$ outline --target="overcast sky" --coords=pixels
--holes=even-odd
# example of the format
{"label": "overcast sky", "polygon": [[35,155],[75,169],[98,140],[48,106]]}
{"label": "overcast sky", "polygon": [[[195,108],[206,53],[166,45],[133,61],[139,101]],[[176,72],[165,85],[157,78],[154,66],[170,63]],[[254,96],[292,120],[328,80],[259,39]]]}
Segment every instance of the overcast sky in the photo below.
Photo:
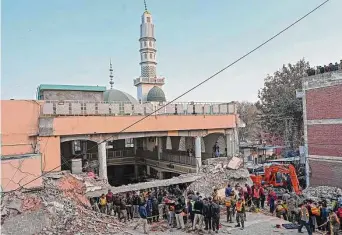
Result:
{"label": "overcast sky", "polygon": [[[109,59],[113,60],[115,88],[123,90],[136,97],[136,89],[133,85],[133,79],[140,75],[139,32],[141,17],[144,9],[142,0],[103,0],[99,1],[87,0],[2,0],[2,99],[34,99],[37,85],[45,84],[103,85],[109,87],[108,69]],[[164,88],[168,101],[205,79],[287,26],[322,2],[324,0],[241,0],[237,1],[217,0],[162,0],[147,0],[148,8],[154,19],[157,44],[158,74],[167,79]],[[341,0],[330,0],[329,3],[275,40],[204,85],[182,98],[183,101],[220,101],[245,100],[256,101],[258,91],[263,85],[263,79],[281,67],[285,63],[294,63],[303,57],[309,61],[311,65],[321,65],[342,60]]]}

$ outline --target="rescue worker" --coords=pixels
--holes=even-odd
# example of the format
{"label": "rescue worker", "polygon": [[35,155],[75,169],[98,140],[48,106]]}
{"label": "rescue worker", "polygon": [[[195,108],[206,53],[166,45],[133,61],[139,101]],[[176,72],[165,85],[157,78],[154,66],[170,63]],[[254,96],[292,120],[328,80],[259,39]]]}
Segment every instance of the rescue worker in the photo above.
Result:
{"label": "rescue worker", "polygon": [[301,204],[299,205],[301,209],[300,210],[300,226],[298,228],[298,232],[301,233],[302,233],[301,229],[302,231],[303,225],[305,227],[309,235],[312,235],[312,232],[310,227],[309,218],[309,213],[307,207],[303,204]]}
{"label": "rescue worker", "polygon": [[102,194],[99,200],[100,210],[101,213],[106,213],[106,209],[107,203],[105,194]]}
{"label": "rescue worker", "polygon": [[340,221],[338,217],[335,212],[331,211],[329,215],[330,227],[330,235],[338,235],[340,226]]}
{"label": "rescue worker", "polygon": [[220,207],[218,203],[218,201],[214,200],[211,202],[211,198],[209,198],[209,199],[211,203],[211,207],[210,206],[212,218],[212,228],[214,232],[218,233],[219,229],[220,213]]}
{"label": "rescue worker", "polygon": [[241,229],[244,229],[244,224],[245,206],[241,198],[239,198],[237,203],[236,204],[236,219],[237,223],[236,227],[241,227]]}
{"label": "rescue worker", "polygon": [[205,229],[203,230],[209,230],[209,233],[211,233],[212,225],[212,218],[211,209],[211,205],[207,198],[204,198],[203,201],[203,213],[205,225]]}
{"label": "rescue worker", "polygon": [[283,216],[284,219],[286,219],[286,210],[283,205],[283,203],[279,200],[278,202],[277,200],[276,209],[276,217],[281,218]]}
{"label": "rescue worker", "polygon": [[229,197],[226,197],[225,203],[227,214],[227,222],[233,223],[232,222],[232,216],[231,212],[232,206],[232,200],[231,196],[227,196]]}
{"label": "rescue worker", "polygon": [[107,208],[107,214],[110,215],[111,215],[111,212],[113,208],[113,192],[112,194],[111,189],[108,189],[108,193],[106,194]]}
{"label": "rescue worker", "polygon": [[260,208],[260,187],[258,185],[254,185],[253,192],[252,197],[253,195],[253,201],[254,205],[258,208]]}
{"label": "rescue worker", "polygon": [[193,231],[194,229],[195,231],[197,222],[198,222],[199,226],[199,230],[201,231],[202,229],[203,221],[203,217],[202,213],[203,209],[203,202],[200,196],[194,204],[194,213],[195,215],[193,225]]}
{"label": "rescue worker", "polygon": [[225,195],[226,197],[230,197],[231,195],[231,191],[232,193],[233,189],[229,183],[227,187],[225,190]]}
{"label": "rescue worker", "polygon": [[232,209],[231,212],[232,212],[231,217],[234,218],[236,213],[236,207],[237,197],[234,191],[231,192],[231,198],[230,196],[231,200]]}
{"label": "rescue worker", "polygon": [[127,214],[126,201],[124,197],[120,197],[120,207],[119,205],[120,211],[120,215],[121,215],[119,219],[121,223],[122,218],[124,221],[125,222],[126,222],[127,216]]}
{"label": "rescue worker", "polygon": [[290,222],[294,223],[295,221],[295,210],[297,206],[296,204],[296,200],[291,195],[291,197],[288,201],[288,206],[287,217]]}
{"label": "rescue worker", "polygon": [[114,209],[114,217],[117,214],[119,221],[120,219],[121,215],[120,217],[121,212],[120,207],[120,199],[119,195],[114,195],[113,199]]}

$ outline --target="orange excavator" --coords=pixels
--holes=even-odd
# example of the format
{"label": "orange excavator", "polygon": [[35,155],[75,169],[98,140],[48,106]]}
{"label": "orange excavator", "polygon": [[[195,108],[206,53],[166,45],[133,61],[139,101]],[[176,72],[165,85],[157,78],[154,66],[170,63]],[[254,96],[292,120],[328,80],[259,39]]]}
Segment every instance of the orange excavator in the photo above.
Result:
{"label": "orange excavator", "polygon": [[264,182],[266,187],[267,186],[280,187],[284,187],[288,186],[289,182],[285,179],[283,177],[284,175],[288,175],[290,179],[291,185],[293,190],[297,195],[301,195],[301,190],[297,176],[295,167],[293,165],[289,164],[290,165],[272,165],[264,168],[264,174],[262,175],[251,175],[251,178],[254,184],[259,185],[261,185],[263,181]]}

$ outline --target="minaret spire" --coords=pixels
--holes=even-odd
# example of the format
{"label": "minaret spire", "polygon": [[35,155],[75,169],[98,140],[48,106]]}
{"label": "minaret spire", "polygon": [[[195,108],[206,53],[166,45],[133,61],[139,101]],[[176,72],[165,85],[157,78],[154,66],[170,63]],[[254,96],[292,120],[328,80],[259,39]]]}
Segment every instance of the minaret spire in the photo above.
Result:
{"label": "minaret spire", "polygon": [[146,0],[144,0],[144,4],[145,12],[147,12],[147,7]]}
{"label": "minaret spire", "polygon": [[113,72],[111,58],[110,60],[110,69],[109,67],[110,75],[109,74],[110,79],[109,83],[110,85],[110,89],[113,89],[114,82],[113,79],[114,75],[113,77]]}

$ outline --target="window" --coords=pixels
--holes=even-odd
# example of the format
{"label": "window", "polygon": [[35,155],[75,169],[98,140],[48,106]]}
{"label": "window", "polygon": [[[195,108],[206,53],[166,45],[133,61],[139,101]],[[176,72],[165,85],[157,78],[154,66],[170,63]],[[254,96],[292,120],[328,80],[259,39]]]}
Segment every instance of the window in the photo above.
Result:
{"label": "window", "polygon": [[147,42],[145,40],[144,42],[144,47],[146,47],[147,46]]}
{"label": "window", "polygon": [[152,47],[152,43],[153,42],[149,41],[149,46]]}
{"label": "window", "polygon": [[147,59],[147,53],[144,53],[144,58]]}
{"label": "window", "polygon": [[154,58],[153,57],[152,53],[150,53],[150,59]]}
{"label": "window", "polygon": [[128,138],[130,139],[125,139],[125,146],[126,148],[130,148],[134,147],[134,145],[133,138]]}
{"label": "window", "polygon": [[147,23],[150,23],[151,19],[150,21],[150,17],[147,17]]}
{"label": "window", "polygon": [[77,141],[73,141],[73,147],[72,152],[73,154],[77,154],[81,152],[81,141],[79,140],[75,140]]}

